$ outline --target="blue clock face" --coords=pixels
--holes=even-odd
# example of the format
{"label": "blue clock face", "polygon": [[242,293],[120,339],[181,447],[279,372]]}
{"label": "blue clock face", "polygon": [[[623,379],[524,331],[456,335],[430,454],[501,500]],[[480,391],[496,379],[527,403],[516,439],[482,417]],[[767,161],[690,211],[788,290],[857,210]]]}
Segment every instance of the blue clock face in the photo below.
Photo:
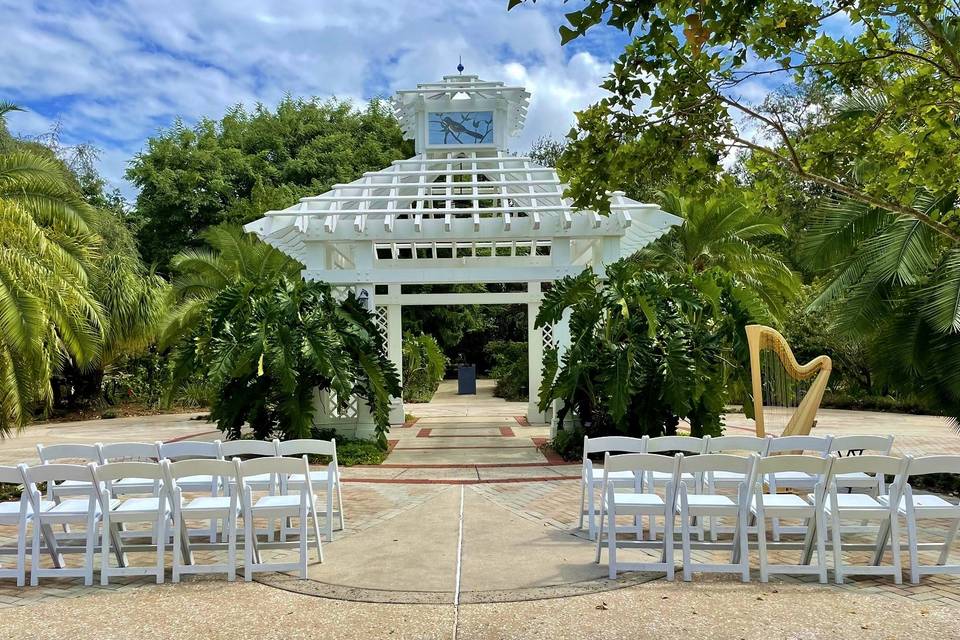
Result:
{"label": "blue clock face", "polygon": [[433,145],[466,145],[493,144],[493,111],[471,111],[469,112],[428,112],[428,144]]}

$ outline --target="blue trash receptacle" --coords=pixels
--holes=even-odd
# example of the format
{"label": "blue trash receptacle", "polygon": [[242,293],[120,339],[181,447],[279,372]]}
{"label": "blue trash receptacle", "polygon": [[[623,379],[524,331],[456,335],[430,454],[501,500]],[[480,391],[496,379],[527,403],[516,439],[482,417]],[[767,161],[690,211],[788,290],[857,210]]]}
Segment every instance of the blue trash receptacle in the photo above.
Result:
{"label": "blue trash receptacle", "polygon": [[476,394],[476,366],[472,365],[458,365],[458,395]]}

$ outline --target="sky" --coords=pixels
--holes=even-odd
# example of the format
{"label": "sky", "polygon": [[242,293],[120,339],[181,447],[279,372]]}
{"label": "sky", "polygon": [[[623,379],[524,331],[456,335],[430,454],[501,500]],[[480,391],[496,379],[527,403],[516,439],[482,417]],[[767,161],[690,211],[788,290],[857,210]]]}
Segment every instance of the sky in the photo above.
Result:
{"label": "sky", "polygon": [[509,144],[513,150],[524,152],[538,136],[564,137],[574,120],[574,112],[603,97],[599,86],[625,43],[625,35],[603,28],[563,48],[557,30],[570,6],[556,0],[544,0],[506,12],[506,0],[289,0],[272,2],[249,0],[0,0],[0,100],[14,101],[28,112],[8,114],[8,126],[14,134],[29,137],[47,133],[58,121],[63,144],[90,143],[100,150],[99,169],[110,184],[132,201],[137,191],[122,178],[128,161],[144,147],[146,139],[180,118],[189,125],[202,117],[218,118],[235,104],[275,106],[284,95],[346,98],[359,102],[455,73],[460,55],[467,73],[526,87],[532,94],[525,130]]}

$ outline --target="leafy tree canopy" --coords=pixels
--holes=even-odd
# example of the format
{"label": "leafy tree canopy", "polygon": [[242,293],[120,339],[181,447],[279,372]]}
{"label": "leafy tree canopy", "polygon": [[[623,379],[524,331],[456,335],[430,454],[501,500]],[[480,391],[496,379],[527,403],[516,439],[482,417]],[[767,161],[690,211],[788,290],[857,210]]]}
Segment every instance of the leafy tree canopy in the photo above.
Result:
{"label": "leafy tree canopy", "polygon": [[200,246],[203,229],[223,223],[242,224],[262,215],[263,211],[288,207],[301,197],[327,191],[335,183],[353,181],[365,171],[380,169],[394,160],[413,153],[386,103],[375,99],[360,111],[346,101],[333,99],[325,102],[285,97],[274,112],[259,104],[251,112],[237,105],[218,121],[203,118],[193,129],[180,122],[147,141],[146,149],[132,160],[126,177],[140,189],[134,214],[139,224],[138,238],[144,259],[166,273],[171,257],[183,248]]}

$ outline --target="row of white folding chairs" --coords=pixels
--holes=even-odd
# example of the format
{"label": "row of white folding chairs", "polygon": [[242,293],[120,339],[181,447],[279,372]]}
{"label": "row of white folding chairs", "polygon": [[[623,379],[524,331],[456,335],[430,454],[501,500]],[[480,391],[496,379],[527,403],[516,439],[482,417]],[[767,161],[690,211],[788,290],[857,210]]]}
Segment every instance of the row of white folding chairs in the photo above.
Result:
{"label": "row of white folding chairs", "polygon": [[[595,468],[590,455],[610,453],[647,453],[680,452],[688,454],[739,452],[755,453],[763,457],[777,454],[803,452],[826,458],[832,450],[841,454],[872,452],[881,455],[889,455],[893,445],[893,435],[809,436],[759,437],[734,435],[715,437],[666,436],[651,438],[647,436],[640,438],[620,436],[609,436],[594,438],[584,437],[581,477],[581,501],[578,528],[583,529],[586,517],[589,539],[594,540],[596,533],[596,492],[603,474],[603,469]],[[812,490],[817,478],[805,473],[783,472],[768,474],[765,478],[773,494],[779,489]],[[884,492],[882,477],[875,478],[862,474],[852,473],[838,479],[842,489],[860,489],[876,496]],[[734,487],[744,480],[739,473],[719,472],[707,474],[705,490],[712,493],[721,488]],[[774,519],[772,526],[773,540],[779,541],[782,533],[804,533],[795,527],[782,527],[778,519]],[[641,479],[641,486],[649,481],[661,487],[668,475],[652,470]],[[636,480],[631,473],[612,475],[613,483],[633,486]],[[711,528],[711,537],[715,540],[720,528]],[[655,525],[651,522],[651,536]],[[697,532],[702,535],[702,527]]]}
{"label": "row of white folding chairs", "polygon": [[[114,575],[153,575],[158,583],[163,583],[168,529],[172,535],[172,580],[177,583],[185,573],[226,573],[228,580],[235,580],[238,539],[238,518],[243,517],[244,578],[251,581],[254,571],[297,571],[306,578],[309,545],[308,524],[312,525],[318,560],[323,561],[318,514],[307,454],[299,458],[274,456],[245,460],[192,459],[177,461],[68,464],[48,463],[35,466],[0,466],[0,483],[24,482],[24,490],[19,501],[0,503],[0,524],[17,525],[16,565],[12,568],[0,567],[0,577],[15,577],[19,587],[25,584],[27,529],[32,527],[30,585],[36,585],[43,576],[82,577],[86,585],[93,583],[94,555],[99,542],[101,552],[101,584],[107,584]],[[259,543],[253,525],[255,518],[298,519],[298,542]],[[224,521],[224,544],[193,544],[184,524],[187,520]],[[42,497],[38,484],[87,483],[90,488],[84,496],[64,499],[58,503]],[[184,497],[192,491],[182,485],[199,475],[212,476],[229,489],[221,496]],[[127,544],[120,535],[119,526],[133,522],[151,524],[151,544]],[[270,563],[261,560],[260,549],[298,546],[300,555],[296,562]],[[82,546],[70,546],[60,539],[54,527],[71,524],[86,524]],[[282,490],[258,497],[253,494],[265,474],[281,478],[303,477],[303,482],[281,482]],[[225,563],[197,564],[192,553],[199,549],[227,549],[227,559]],[[127,551],[155,550],[156,560],[153,567],[128,567]],[[138,478],[141,496],[129,497],[139,492],[130,485],[126,499],[115,497],[109,486],[130,478]],[[81,567],[67,568],[62,554],[81,551],[85,557]],[[53,568],[43,567],[40,561],[43,550],[51,556]],[[111,553],[116,557],[117,567],[110,564]]]}
{"label": "row of white folding chairs", "polygon": [[[323,455],[332,458],[326,468],[310,471],[309,476],[315,487],[326,489],[325,530],[328,541],[332,540],[335,519],[341,531],[344,526],[344,512],[335,440],[298,439],[283,441],[275,439],[271,441],[249,440],[220,441],[128,442],[85,444],[71,444],[37,445],[38,456],[42,464],[68,460],[103,464],[120,461],[134,461],[204,459],[224,460],[239,456],[279,457],[284,456]],[[88,495],[91,486],[86,480],[47,484],[47,498],[58,503],[63,497]],[[219,486],[218,477],[205,474],[198,474],[193,477],[181,479],[180,487],[187,492],[208,492],[215,497],[225,488]],[[143,493],[145,488],[159,489],[160,481],[141,478],[125,478],[110,484],[110,489],[115,496],[131,493]],[[261,477],[249,479],[248,484],[258,490],[282,490],[286,488],[277,485],[277,478],[262,473]],[[284,480],[295,488],[304,482],[304,474],[296,474]],[[209,532],[211,543],[216,542],[217,529],[214,521]],[[280,535],[283,540],[290,529],[282,525]]]}
{"label": "row of white folding chairs", "polygon": [[[950,550],[960,524],[960,506],[935,495],[915,494],[907,479],[913,476],[960,472],[960,456],[895,457],[882,455],[836,456],[785,455],[768,457],[715,454],[665,456],[648,453],[612,455],[605,456],[596,558],[599,563],[606,521],[610,577],[623,570],[663,571],[672,581],[674,572],[674,519],[679,516],[685,581],[696,571],[740,573],[744,581],[749,581],[749,520],[755,520],[755,546],[758,552],[761,581],[766,582],[771,573],[816,574],[822,583],[827,581],[826,545],[829,528],[836,583],[841,583],[845,574],[892,575],[898,584],[901,580],[901,542],[899,517],[906,520],[911,582],[917,583],[924,574],[960,573],[960,564],[948,564]],[[618,540],[616,516],[663,517],[665,524],[662,540]],[[691,542],[692,518],[731,517],[737,521],[732,542]],[[776,518],[806,519],[806,539],[798,545],[766,542],[766,520]],[[778,493],[768,485],[765,492],[763,478],[772,473],[806,473],[818,479],[807,496]],[[742,477],[735,496],[690,492],[691,479],[718,472],[738,474]],[[843,492],[843,480],[851,474],[895,477],[882,496]],[[842,520],[877,521],[875,542],[867,545],[844,543]],[[617,560],[617,548],[628,546],[660,549],[660,562],[625,564]],[[656,471],[666,478],[664,496],[658,495],[652,485],[641,491],[638,483],[626,488],[614,479],[628,474],[635,478]],[[943,542],[921,542],[918,537],[918,522],[932,519],[949,521]],[[731,562],[724,564],[700,564],[692,562],[692,548],[730,550]],[[801,549],[801,558],[797,564],[769,564],[767,551],[770,546]],[[849,565],[843,559],[843,550],[872,550],[870,565]],[[919,550],[939,550],[937,564],[920,564]],[[888,567],[880,564],[889,545],[892,561]]]}

